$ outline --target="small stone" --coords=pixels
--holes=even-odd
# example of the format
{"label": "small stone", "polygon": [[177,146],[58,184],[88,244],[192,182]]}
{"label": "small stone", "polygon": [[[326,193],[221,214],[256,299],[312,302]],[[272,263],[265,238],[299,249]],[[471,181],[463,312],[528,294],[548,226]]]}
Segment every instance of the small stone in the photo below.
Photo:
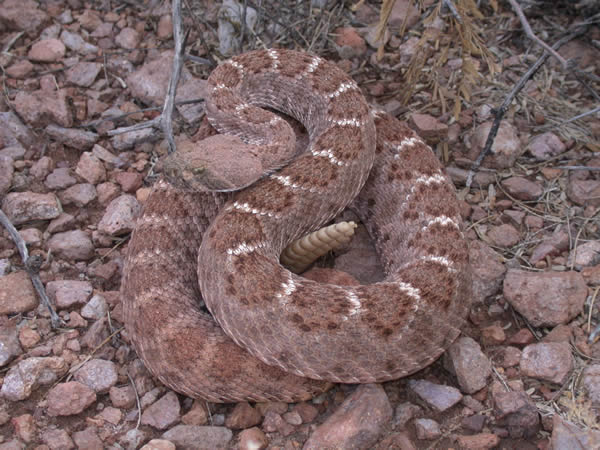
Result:
{"label": "small stone", "polygon": [[62,60],[66,51],[65,45],[59,39],[46,39],[34,43],[28,53],[28,58],[33,61],[40,62],[53,62]]}
{"label": "small stone", "polygon": [[37,331],[30,328],[26,326],[24,326],[19,329],[19,333],[18,337],[20,343],[23,348],[28,349],[32,348],[36,345],[41,341],[41,336]]}
{"label": "small stone", "polygon": [[542,196],[543,190],[540,185],[523,177],[512,177],[502,181],[501,183],[504,188],[510,195],[520,200],[529,201],[536,200]]}
{"label": "small stone", "polygon": [[375,444],[392,418],[392,408],[385,392],[379,384],[364,384],[358,386],[352,394],[346,398],[340,407],[319,426],[314,431],[304,446],[304,450],[328,448],[368,448]]}
{"label": "small stone", "polygon": [[[502,120],[492,147],[490,155],[485,158],[483,164],[486,167],[501,169],[513,167],[516,160],[525,150],[522,146],[516,129],[508,120]],[[474,160],[481,153],[492,125],[492,121],[487,121],[478,126],[475,130],[470,140],[471,146],[468,156]]]}
{"label": "small stone", "polygon": [[470,450],[483,450],[496,448],[500,443],[500,439],[497,435],[490,433],[482,433],[474,435],[467,436],[465,435],[461,436],[457,436],[457,442],[461,449]]}
{"label": "small stone", "polygon": [[100,394],[106,392],[117,383],[118,377],[117,366],[113,362],[101,359],[92,359],[84,364],[80,369],[75,372],[74,377],[75,380],[93,389],[96,393]]}
{"label": "small stone", "polygon": [[512,225],[508,224],[501,224],[503,225],[495,226],[491,227],[487,234],[488,238],[492,241],[492,243],[499,247],[503,247],[508,248],[512,247],[520,242],[520,233]]}
{"label": "small stone", "polygon": [[499,425],[507,425],[509,433],[512,438],[534,437],[539,427],[539,415],[536,407],[526,393],[522,391],[502,391],[493,394],[494,406],[494,411]]}
{"label": "small stone", "polygon": [[51,124],[46,127],[45,132],[56,141],[79,150],[86,150],[93,147],[99,137],[96,133],[88,131],[72,128],[66,128]]}
{"label": "small stone", "polygon": [[591,266],[600,263],[600,241],[594,240],[579,245],[572,251],[568,261],[570,265],[572,261],[576,268],[581,268],[587,266]]}
{"label": "small stone", "polygon": [[11,65],[6,71],[7,75],[10,77],[20,79],[24,79],[28,77],[34,69],[34,65],[27,60],[20,60]]}
{"label": "small stone", "polygon": [[553,133],[547,132],[533,138],[527,150],[538,160],[544,161],[550,159],[566,150],[566,145]]}
{"label": "small stone", "polygon": [[429,114],[423,114],[413,113],[410,117],[410,125],[421,137],[429,142],[436,142],[448,135],[448,126]]}
{"label": "small stone", "polygon": [[79,62],[66,71],[66,78],[68,82],[81,87],[90,87],[94,82],[103,67],[100,63],[90,62]]}
{"label": "small stone", "polygon": [[573,358],[571,354],[570,346],[568,342],[543,342],[529,345],[523,349],[520,364],[520,368],[523,375],[555,383],[561,385],[567,380],[574,366]]}
{"label": "small stone", "polygon": [[77,179],[72,176],[69,168],[64,167],[54,169],[46,178],[45,184],[48,189],[52,190],[56,190],[65,189],[77,183]]}
{"label": "small stone", "polygon": [[226,426],[231,429],[244,429],[253,427],[261,422],[261,416],[260,412],[253,408],[246,402],[241,402],[236,404],[232,412],[228,416],[225,423]]}
{"label": "small stone", "polygon": [[96,393],[86,385],[75,381],[60,383],[50,390],[47,395],[48,405],[48,414],[52,416],[66,416],[78,414],[84,410],[96,401]]}
{"label": "small stone", "polygon": [[100,160],[91,152],[83,152],[79,160],[75,172],[86,181],[91,184],[98,184],[106,179],[106,169]]}
{"label": "small stone", "polygon": [[109,391],[109,395],[111,402],[115,407],[119,408],[128,409],[134,406],[136,399],[135,393],[132,387],[130,385],[121,387],[112,386]]}
{"label": "small stone", "polygon": [[[458,403],[462,399],[462,395],[459,390],[454,387],[436,384],[425,380],[409,380],[408,387],[414,392],[424,401],[430,406],[434,408],[439,412],[443,412]],[[466,340],[471,338],[462,338]]]}
{"label": "small stone", "polygon": [[342,27],[335,30],[335,42],[339,56],[344,59],[350,59],[362,55],[366,52],[367,48],[365,41],[357,32],[355,28],[351,27]]}
{"label": "small stone", "polygon": [[161,430],[168,428],[175,423],[179,421],[180,417],[180,405],[177,396],[174,392],[170,391],[160,399],[147,408],[142,415],[141,424],[148,425]]}
{"label": "small stone", "polygon": [[583,429],[571,422],[565,420],[558,414],[554,414],[552,424],[551,448],[556,450],[561,449],[591,449],[596,447],[600,441],[600,431],[589,429]]}
{"label": "small stone", "polygon": [[163,434],[162,438],[173,442],[178,450],[197,450],[200,441],[204,448],[217,450],[229,448],[228,445],[233,436],[232,431],[224,427],[214,426],[177,425]]}
{"label": "small stone", "polygon": [[23,353],[17,334],[17,329],[14,322],[10,322],[0,327],[0,367],[5,366],[18,356]]}
{"label": "small stone", "polygon": [[74,444],[68,433],[63,429],[47,429],[42,432],[42,441],[47,445],[50,450],[70,450],[75,448]]}
{"label": "small stone", "polygon": [[183,415],[181,420],[183,424],[190,425],[205,425],[208,421],[208,415],[201,401],[195,400],[190,411]]}
{"label": "small stone", "polygon": [[57,256],[68,260],[83,261],[91,259],[95,253],[93,244],[89,236],[80,229],[54,234],[48,241],[48,248]]}
{"label": "small stone", "polygon": [[67,48],[76,52],[83,55],[94,54],[98,52],[98,47],[85,41],[79,34],[70,31],[64,28],[61,33],[60,38]]}
{"label": "small stone", "polygon": [[72,438],[75,444],[79,450],[100,450],[104,448],[104,444],[96,432],[94,427],[88,427],[82,431],[77,431],[72,434]]}
{"label": "small stone", "polygon": [[59,310],[69,308],[75,305],[84,304],[88,301],[93,291],[93,288],[90,282],[86,281],[70,280],[62,280],[56,281],[48,282],[46,286],[47,294]]}
{"label": "small stone", "polygon": [[266,449],[269,443],[269,442],[266,436],[259,428],[253,427],[254,428],[245,429],[238,435],[239,439],[239,450],[259,450]]}
{"label": "small stone", "polygon": [[98,230],[112,236],[122,235],[132,231],[135,225],[135,221],[140,211],[141,207],[133,195],[124,194],[111,201],[107,208],[105,213],[98,225]]}
{"label": "small stone", "polygon": [[39,303],[37,295],[34,289],[28,274],[24,271],[18,271],[0,277],[0,315],[24,313],[35,309]]}
{"label": "small stone", "polygon": [[489,346],[493,346],[501,344],[505,341],[506,337],[505,331],[501,326],[497,325],[490,325],[492,326],[484,327],[481,331],[481,338],[483,344]]}
{"label": "small stone", "polygon": [[167,440],[161,439],[153,439],[143,446],[140,450],[176,450],[176,445],[171,442]]}
{"label": "small stone", "polygon": [[422,408],[409,402],[405,402],[398,405],[395,412],[394,417],[394,428],[404,429],[408,422],[422,413]]}
{"label": "small stone", "polygon": [[419,419],[415,419],[414,424],[418,439],[424,439],[431,440],[436,439],[441,436],[441,430],[439,424],[435,421],[430,419],[423,418]]}
{"label": "small stone", "polygon": [[592,206],[596,207],[600,206],[600,180],[594,179],[580,179],[572,175],[571,175],[568,182],[566,192],[569,199],[576,204],[584,206]]}
{"label": "small stone", "polygon": [[68,365],[65,360],[59,357],[32,357],[24,360],[13,366],[5,376],[0,393],[6,399],[12,401],[19,401],[28,398],[37,387],[54,383],[56,380],[68,370]]}
{"label": "small stone", "polygon": [[63,191],[60,197],[64,205],[73,204],[79,208],[87,205],[91,202],[97,198],[96,190],[92,184],[84,183],[76,184]]}
{"label": "small stone", "polygon": [[91,319],[96,320],[101,318],[105,316],[108,310],[108,306],[105,299],[100,295],[94,295],[85,306],[81,309],[81,316],[87,319]]}
{"label": "small stone", "polygon": [[540,273],[511,269],[507,274],[504,281],[503,294],[507,301],[535,327],[553,327],[563,323],[567,323],[581,313],[587,294],[588,290],[582,275],[576,271],[558,272],[548,272]]}
{"label": "small stone", "polygon": [[115,38],[116,44],[125,49],[131,50],[136,49],[139,45],[141,41],[142,37],[137,31],[131,28],[127,27],[121,30],[119,34]]}
{"label": "small stone", "polygon": [[31,192],[11,192],[6,195],[2,202],[2,209],[13,225],[20,225],[27,222],[37,220],[45,220],[57,218],[61,211],[55,196],[52,194],[39,194]]}
{"label": "small stone", "polygon": [[294,406],[293,411],[298,413],[302,419],[302,423],[310,423],[314,421],[318,415],[319,412],[317,408],[310,404],[305,402],[301,402]]}
{"label": "small stone", "polygon": [[143,183],[143,177],[140,173],[126,172],[120,172],[115,175],[115,181],[120,185],[123,192],[130,193],[134,193],[137,189],[141,187]]}
{"label": "small stone", "polygon": [[73,116],[70,105],[71,95],[64,89],[53,91],[41,90],[30,92],[20,91],[16,94],[13,105],[18,114],[29,124],[35,127],[44,127],[49,123],[54,122],[64,127],[69,128],[73,126]]}
{"label": "small stone", "polygon": [[34,418],[31,414],[23,414],[12,419],[11,422],[15,430],[15,434],[18,438],[26,443],[32,442],[35,438],[36,433],[37,429]]}

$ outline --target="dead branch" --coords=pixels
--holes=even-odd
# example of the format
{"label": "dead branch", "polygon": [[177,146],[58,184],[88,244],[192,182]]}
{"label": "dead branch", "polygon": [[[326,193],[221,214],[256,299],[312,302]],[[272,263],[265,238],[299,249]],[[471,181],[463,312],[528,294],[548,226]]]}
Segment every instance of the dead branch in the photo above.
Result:
{"label": "dead branch", "polygon": [[46,306],[51,316],[51,324],[53,328],[58,328],[65,325],[52,306],[46,293],[42,282],[39,275],[39,270],[43,261],[39,255],[34,255],[30,256],[26,245],[19,233],[4,212],[0,208],[0,222],[8,232],[15,243],[20,254],[23,263],[31,279],[33,285],[41,300],[42,304]]}
{"label": "dead branch", "polygon": [[[537,71],[544,63],[551,54],[545,51],[521,78],[507,96],[499,108],[493,109],[494,117],[494,121],[488,134],[487,139],[483,148],[476,160],[472,166],[466,181],[466,187],[470,189],[475,172],[477,171],[483,160],[491,151],[492,146],[498,131],[501,121],[513,100],[516,96],[524,87],[526,83]],[[586,32],[588,26],[584,26],[565,36],[558,40],[551,48],[557,49],[569,41]]]}

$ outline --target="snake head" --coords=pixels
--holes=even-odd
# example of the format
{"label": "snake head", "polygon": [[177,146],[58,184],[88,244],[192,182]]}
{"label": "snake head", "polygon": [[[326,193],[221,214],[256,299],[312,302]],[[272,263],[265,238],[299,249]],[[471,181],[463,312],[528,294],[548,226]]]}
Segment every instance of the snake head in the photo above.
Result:
{"label": "snake head", "polygon": [[197,143],[186,141],[179,144],[177,151],[167,156],[163,162],[163,171],[167,180],[174,186],[181,189],[203,192],[226,191],[235,191],[249,186],[264,175],[261,162],[254,147],[241,142],[238,137],[223,135],[216,135]]}

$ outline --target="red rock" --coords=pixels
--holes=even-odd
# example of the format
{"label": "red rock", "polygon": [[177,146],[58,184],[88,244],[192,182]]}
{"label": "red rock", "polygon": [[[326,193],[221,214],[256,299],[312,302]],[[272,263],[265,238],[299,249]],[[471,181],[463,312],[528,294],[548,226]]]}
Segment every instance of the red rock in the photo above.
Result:
{"label": "red rock", "polygon": [[16,324],[13,320],[3,325],[0,326],[0,367],[5,366],[15,358],[23,353],[17,334]]}
{"label": "red rock", "polygon": [[351,27],[342,27],[335,30],[335,36],[336,34],[335,42],[338,47],[338,52],[342,58],[347,59],[362,55],[366,52],[367,48],[364,40],[357,32],[355,28]]}
{"label": "red rock", "polygon": [[556,256],[569,249],[570,241],[570,237],[568,231],[563,228],[558,228],[549,236],[545,237],[542,241],[532,252],[530,259],[530,264],[535,264],[549,256]]}
{"label": "red rock", "polygon": [[25,31],[28,36],[32,37],[37,35],[48,19],[47,14],[39,9],[39,4],[32,0],[4,0],[0,5],[0,24],[4,24],[8,29],[16,31]]}
{"label": "red rock", "polygon": [[60,38],[67,48],[80,54],[85,55],[96,54],[98,51],[98,47],[87,42],[78,34],[65,29],[61,33]]}
{"label": "red rock", "polygon": [[94,82],[96,78],[102,69],[102,65],[100,63],[90,62],[79,62],[67,70],[65,75],[68,82],[81,87],[90,87]]}
{"label": "red rock", "polygon": [[11,422],[15,430],[15,433],[18,438],[26,443],[31,443],[35,438],[36,433],[37,429],[34,418],[31,414],[23,414],[12,419]]}
{"label": "red rock", "polygon": [[147,408],[142,415],[141,420],[142,424],[149,425],[157,429],[163,430],[168,428],[180,420],[180,407],[179,400],[174,392],[170,391]]}
{"label": "red rock", "polygon": [[520,235],[518,231],[512,225],[508,224],[502,224],[502,225],[491,227],[487,234],[488,238],[492,241],[492,243],[499,247],[509,248],[519,243],[520,239]]}
{"label": "red rock", "polygon": [[98,139],[99,137],[96,133],[88,131],[71,128],[65,128],[51,124],[46,127],[45,132],[56,141],[60,142],[67,146],[75,148],[79,150],[86,150],[92,147]]}
{"label": "red rock", "polygon": [[24,271],[17,271],[0,277],[0,315],[22,313],[30,311],[36,308],[39,303],[37,295],[34,289],[28,274]]}
{"label": "red rock", "polygon": [[262,429],[268,433],[273,432],[277,432],[284,436],[288,436],[295,432],[295,427],[284,421],[281,415],[273,411],[268,411],[265,415],[262,424]]}
{"label": "red rock", "polygon": [[69,231],[55,234],[48,240],[48,248],[51,249],[56,256],[69,260],[80,261],[85,261],[91,259],[95,253],[93,244],[89,236],[83,231],[78,229],[78,230]]}
{"label": "red rock", "polygon": [[23,79],[27,78],[28,75],[30,75],[34,68],[33,64],[26,60],[17,61],[8,68],[6,70],[6,74],[12,78]]}
{"label": "red rock", "polygon": [[505,341],[506,337],[504,330],[501,326],[497,325],[492,325],[482,329],[481,332],[482,333],[481,338],[483,344],[488,346],[492,346],[501,344]]}
{"label": "red rock", "polygon": [[[479,344],[471,338],[466,336],[458,339],[450,346],[444,357],[444,361],[445,365],[451,372],[455,374],[462,391],[471,394],[480,390],[488,384],[488,379],[491,375],[492,371],[490,362],[486,355],[482,352]],[[444,401],[441,411],[445,410],[451,406],[462,397],[453,392],[457,390],[448,386],[444,386],[432,385],[436,386],[431,395],[438,397]],[[446,394],[443,393],[442,388],[446,391],[450,391]],[[443,400],[447,395],[448,401]]]}
{"label": "red rock", "polygon": [[490,433],[482,433],[474,435],[468,436],[465,435],[457,437],[457,442],[460,448],[467,450],[479,450],[492,449],[497,447],[500,443],[500,439],[497,435]]}
{"label": "red rock", "polygon": [[78,175],[91,184],[98,184],[106,179],[106,171],[104,166],[100,160],[91,152],[83,152],[79,160],[76,169],[76,174]]}
{"label": "red rock", "polygon": [[173,34],[173,30],[172,19],[171,14],[166,14],[161,16],[158,23],[157,30],[157,35],[159,39],[163,40],[170,39]]}
{"label": "red rock", "polygon": [[136,400],[135,393],[132,387],[130,385],[121,387],[112,386],[109,391],[109,395],[111,402],[114,406],[118,408],[129,409],[135,404]]}
{"label": "red rock", "polygon": [[135,221],[140,211],[141,207],[133,195],[124,194],[111,201],[98,225],[98,230],[106,234],[113,236],[125,234],[131,232],[135,225]]}
{"label": "red rock", "polygon": [[28,59],[38,62],[53,62],[62,60],[65,54],[66,49],[64,44],[58,39],[46,39],[34,43],[28,53]]}
{"label": "red rock", "polygon": [[242,431],[238,436],[240,442],[239,447],[240,450],[261,450],[267,448],[269,442],[265,434],[258,428],[254,427]]}
{"label": "red rock", "polygon": [[301,402],[294,406],[293,411],[298,413],[301,418],[303,423],[310,423],[315,420],[319,413],[317,408],[310,404],[305,402]]}
{"label": "red rock", "polygon": [[70,96],[68,95],[66,90],[61,89],[57,91],[45,91],[41,90],[32,92],[20,91],[17,94],[14,101],[14,107],[18,113],[26,122],[35,127],[42,127],[51,122],[55,122],[61,126],[69,128],[73,126],[73,117],[69,103]]}
{"label": "red rock", "polygon": [[574,366],[569,343],[565,342],[543,342],[529,345],[523,349],[520,364],[521,373],[526,376],[552,382],[561,385],[568,379]]}
{"label": "red rock", "polygon": [[409,380],[408,387],[425,402],[430,406],[440,412],[443,412],[456,404],[462,399],[462,395],[459,390],[451,386],[442,385],[433,383],[426,380]]}
{"label": "red rock", "polygon": [[39,220],[46,220],[56,218],[60,213],[60,209],[55,196],[52,194],[39,194],[32,192],[11,192],[6,195],[2,202],[2,209],[13,225],[19,225],[30,221]]}
{"label": "red rock", "polygon": [[137,189],[141,187],[143,183],[143,178],[142,174],[138,173],[128,172],[120,172],[115,175],[115,181],[120,185],[123,192],[130,193],[134,193]]}
{"label": "red rock", "polygon": [[72,435],[72,439],[79,450],[101,450],[104,448],[104,444],[97,434],[94,427],[88,427],[81,431],[74,432]]}
{"label": "red rock", "polygon": [[78,207],[81,208],[93,201],[97,198],[96,190],[92,184],[86,183],[80,183],[72,186],[63,191],[59,196],[63,205],[68,205],[73,204]]}
{"label": "red rock", "polygon": [[[513,167],[516,160],[525,150],[522,146],[515,127],[507,121],[501,121],[497,136],[494,141],[490,155],[484,159],[483,166],[498,169]],[[471,149],[468,154],[470,159],[474,160],[480,153],[484,146],[492,124],[492,122],[488,121],[478,126],[475,130],[471,139]]]}
{"label": "red rock", "polygon": [[202,402],[195,400],[193,404],[191,409],[186,414],[182,416],[182,423],[189,425],[205,425],[208,421],[208,415]]}
{"label": "red rock", "polygon": [[343,448],[351,446],[359,448],[368,448],[378,440],[387,425],[392,420],[392,409],[386,394],[382,387],[377,384],[365,384],[358,386],[354,392],[346,398],[340,407],[319,426],[314,431],[304,446],[305,450],[333,447],[339,447]]}
{"label": "red rock", "polygon": [[45,184],[48,189],[53,190],[58,190],[65,189],[70,186],[76,184],[77,180],[72,176],[69,168],[65,167],[61,167],[55,169],[46,177]]}
{"label": "red rock", "polygon": [[566,323],[581,313],[587,294],[587,287],[580,273],[572,271],[568,272],[548,272],[542,273],[528,272],[515,269],[510,269],[507,274],[504,283],[503,292],[504,296],[518,312],[524,316],[533,326],[538,327],[548,326],[552,327],[562,323]]}
{"label": "red rock", "polygon": [[118,381],[117,365],[111,361],[99,359],[92,359],[87,362],[79,369],[74,374],[74,379],[91,388],[98,394],[108,392]]}
{"label": "red rock", "polygon": [[48,295],[58,309],[63,309],[71,307],[78,304],[82,305],[86,303],[90,297],[93,291],[92,285],[88,281],[68,280],[61,280],[47,283],[46,288]]}
{"label": "red rock", "polygon": [[583,385],[588,397],[592,402],[594,406],[600,405],[600,364],[591,364],[586,367],[583,371],[583,377],[582,381]]}
{"label": "red rock", "polygon": [[0,156],[0,196],[3,196],[10,188],[12,184],[14,171],[13,159],[9,157],[5,156]]}
{"label": "red rock", "polygon": [[591,205],[596,207],[600,206],[600,180],[590,179],[585,180],[570,176],[567,186],[567,195],[570,200],[579,205],[587,206]]}
{"label": "red rock", "polygon": [[600,241],[594,240],[579,245],[572,251],[569,260],[570,265],[572,261],[577,269],[583,266],[590,266],[595,264],[600,263]]}
{"label": "red rock", "polygon": [[134,49],[138,47],[141,41],[142,37],[137,31],[131,28],[127,27],[123,28],[115,38],[115,42],[122,48],[130,50]]}
{"label": "red rock", "polygon": [[536,200],[543,194],[543,190],[540,185],[523,177],[511,177],[500,182],[504,188],[511,196],[518,199],[527,201]]}
{"label": "red rock", "polygon": [[414,425],[418,439],[425,440],[423,439],[431,440],[439,438],[441,435],[441,430],[438,422],[431,419],[424,418],[414,419]]}
{"label": "red rock", "polygon": [[47,395],[48,405],[48,414],[52,416],[65,416],[78,414],[84,410],[96,401],[96,393],[86,385],[75,381],[60,383],[50,390]]}
{"label": "red rock", "polygon": [[415,25],[419,19],[419,12],[413,3],[407,0],[399,0],[394,3],[388,21],[388,25],[393,28],[400,28],[406,23],[407,30]]}
{"label": "red rock", "polygon": [[22,326],[19,330],[19,340],[22,347],[26,349],[30,349],[36,345],[40,342],[41,338],[40,334],[36,331],[27,326]]}
{"label": "red rock", "polygon": [[429,114],[423,114],[413,113],[410,117],[410,125],[420,136],[429,142],[436,142],[448,135],[448,126]]}
{"label": "red rock", "polygon": [[68,433],[64,429],[50,428],[45,430],[41,433],[42,441],[47,445],[50,450],[70,450],[76,448]]}
{"label": "red rock", "polygon": [[529,152],[538,160],[547,160],[552,158],[565,151],[566,147],[555,133],[547,132],[533,138],[528,147]]}
{"label": "red rock", "polygon": [[558,414],[553,414],[551,445],[551,449],[590,449],[596,447],[600,439],[600,431],[593,430],[589,429],[585,430],[572,423],[565,420]]}
{"label": "red rock", "polygon": [[140,450],[176,450],[176,445],[171,442],[167,440],[161,439],[153,439],[143,446]]}
{"label": "red rock", "polygon": [[507,424],[509,435],[513,438],[533,437],[537,433],[539,426],[539,415],[536,407],[532,401],[526,393],[522,391],[514,391],[506,392],[505,388],[501,387],[498,393],[493,394],[494,406],[494,411],[499,425]]}
{"label": "red rock", "polygon": [[233,436],[232,432],[227,428],[218,426],[204,426],[182,425],[177,425],[163,434],[162,438],[173,442],[178,450],[196,450],[200,441],[205,448],[219,450],[229,448],[228,445]]}
{"label": "red rock", "polygon": [[231,429],[243,429],[250,428],[261,423],[261,416],[260,412],[252,407],[246,402],[236,404],[233,410],[228,416],[225,423],[226,426]]}

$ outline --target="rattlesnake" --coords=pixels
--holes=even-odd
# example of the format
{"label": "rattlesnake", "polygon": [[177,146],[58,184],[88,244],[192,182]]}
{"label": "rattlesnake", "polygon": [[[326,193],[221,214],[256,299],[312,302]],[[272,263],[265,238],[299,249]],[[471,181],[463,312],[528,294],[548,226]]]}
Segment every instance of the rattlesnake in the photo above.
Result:
{"label": "rattlesnake", "polygon": [[[261,156],[266,175],[249,188],[234,194],[196,191],[196,173],[207,187],[223,187],[204,172],[180,162],[168,166],[177,183],[157,181],[129,243],[122,288],[124,313],[129,338],[148,369],[167,385],[184,394],[217,402],[280,400],[290,402],[309,398],[327,388],[331,382],[358,383],[387,381],[411,374],[433,362],[459,334],[470,304],[470,267],[455,190],[430,148],[407,126],[387,114],[370,110],[357,85],[335,65],[308,53],[285,50],[263,50],[240,55],[220,65],[209,78],[206,108],[211,124],[222,133],[228,133],[257,148],[264,147],[266,156]],[[387,276],[381,283],[351,287],[316,283],[289,272],[278,263],[285,245],[330,221],[350,203],[370,232]],[[309,133],[309,148],[283,169],[272,170],[294,153],[289,126],[275,114],[259,107],[274,108],[299,120]],[[201,296],[213,316],[202,311],[199,301]]]}

